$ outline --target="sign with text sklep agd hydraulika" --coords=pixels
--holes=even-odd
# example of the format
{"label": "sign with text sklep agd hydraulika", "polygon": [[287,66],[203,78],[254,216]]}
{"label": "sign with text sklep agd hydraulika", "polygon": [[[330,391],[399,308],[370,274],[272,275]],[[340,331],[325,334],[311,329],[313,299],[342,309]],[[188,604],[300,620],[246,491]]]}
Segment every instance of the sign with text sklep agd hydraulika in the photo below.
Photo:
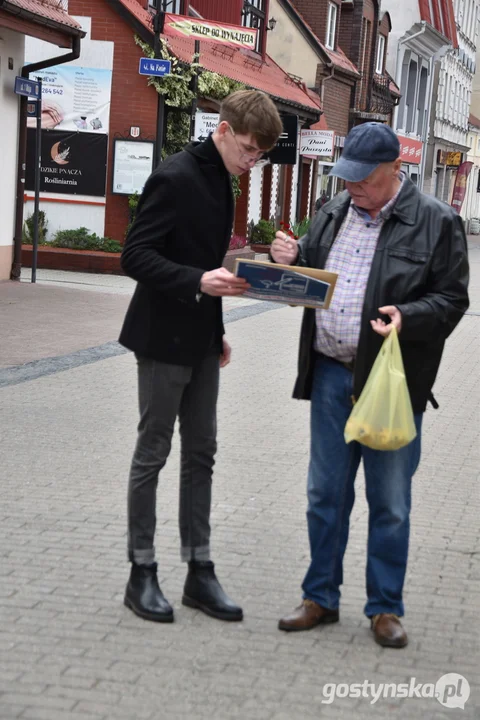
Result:
{"label": "sign with text sklep agd hydraulika", "polygon": [[[77,132],[46,131],[42,132],[41,158],[40,191],[65,194],[77,194],[104,197],[105,193],[108,139],[106,134],[97,134]],[[34,190],[35,166],[35,134],[33,130],[28,130],[27,137],[26,190]]]}
{"label": "sign with text sklep agd hydraulika", "polygon": [[255,50],[257,42],[257,29],[204,20],[198,20],[194,18],[185,16],[171,14],[167,13],[165,16],[164,33],[167,36],[189,38],[196,40],[212,42],[229,45],[240,48],[244,48]]}

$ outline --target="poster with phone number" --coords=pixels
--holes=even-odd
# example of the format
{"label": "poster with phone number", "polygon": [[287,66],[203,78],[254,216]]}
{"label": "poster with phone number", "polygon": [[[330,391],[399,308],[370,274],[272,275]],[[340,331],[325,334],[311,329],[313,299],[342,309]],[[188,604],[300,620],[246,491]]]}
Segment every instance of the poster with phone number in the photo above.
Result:
{"label": "poster with phone number", "polygon": [[[88,68],[64,65],[54,67],[35,73],[35,77],[40,77],[42,81],[42,129],[102,133],[107,134],[109,130],[109,122],[111,98],[112,70]],[[36,121],[31,116],[28,120],[28,127],[34,127]]]}

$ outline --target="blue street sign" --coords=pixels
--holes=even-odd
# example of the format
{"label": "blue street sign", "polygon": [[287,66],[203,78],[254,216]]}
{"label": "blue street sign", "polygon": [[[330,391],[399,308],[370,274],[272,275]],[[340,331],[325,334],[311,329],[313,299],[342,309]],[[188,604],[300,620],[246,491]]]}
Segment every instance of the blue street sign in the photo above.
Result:
{"label": "blue street sign", "polygon": [[15,93],[23,96],[35,98],[39,98],[41,93],[41,86],[40,82],[28,79],[23,77],[17,76],[15,79],[15,85],[14,89]]}
{"label": "blue street sign", "polygon": [[171,61],[167,60],[144,58],[140,58],[139,74],[160,77],[167,75],[171,73]]}

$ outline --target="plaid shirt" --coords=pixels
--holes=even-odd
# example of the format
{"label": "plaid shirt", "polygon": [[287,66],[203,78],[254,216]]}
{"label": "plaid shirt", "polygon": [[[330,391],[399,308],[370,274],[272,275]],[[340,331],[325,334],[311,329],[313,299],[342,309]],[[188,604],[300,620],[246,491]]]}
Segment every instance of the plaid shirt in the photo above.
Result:
{"label": "plaid shirt", "polygon": [[374,220],[367,212],[358,208],[351,202],[348,212],[329,253],[325,270],[339,273],[330,308],[316,311],[316,328],[315,351],[343,362],[349,362],[355,358],[359,338],[364,298],[368,279],[379,236],[384,223],[390,216],[404,182],[404,175],[402,174],[400,187],[396,194],[382,209]]}

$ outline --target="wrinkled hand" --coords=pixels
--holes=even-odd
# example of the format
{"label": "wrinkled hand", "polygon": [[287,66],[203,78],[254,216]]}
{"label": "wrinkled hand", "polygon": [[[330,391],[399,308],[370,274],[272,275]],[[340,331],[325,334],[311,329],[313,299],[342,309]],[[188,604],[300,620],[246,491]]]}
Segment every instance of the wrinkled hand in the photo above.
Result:
{"label": "wrinkled hand", "polygon": [[272,243],[270,253],[276,263],[288,265],[294,264],[298,256],[298,242],[280,231],[276,233],[276,237]]}
{"label": "wrinkled hand", "polygon": [[399,334],[402,327],[402,313],[394,306],[385,306],[378,309],[380,314],[387,315],[390,317],[391,322],[388,324],[379,318],[370,321],[373,330],[384,337],[389,335],[394,326]]}
{"label": "wrinkled hand", "polygon": [[224,335],[223,340],[223,350],[220,356],[220,368],[223,368],[229,364],[231,360],[231,356],[232,352],[231,347]]}
{"label": "wrinkled hand", "polygon": [[205,272],[201,279],[200,289],[202,293],[212,296],[238,296],[243,294],[250,286],[244,278],[237,277],[226,269],[222,267],[211,271]]}

